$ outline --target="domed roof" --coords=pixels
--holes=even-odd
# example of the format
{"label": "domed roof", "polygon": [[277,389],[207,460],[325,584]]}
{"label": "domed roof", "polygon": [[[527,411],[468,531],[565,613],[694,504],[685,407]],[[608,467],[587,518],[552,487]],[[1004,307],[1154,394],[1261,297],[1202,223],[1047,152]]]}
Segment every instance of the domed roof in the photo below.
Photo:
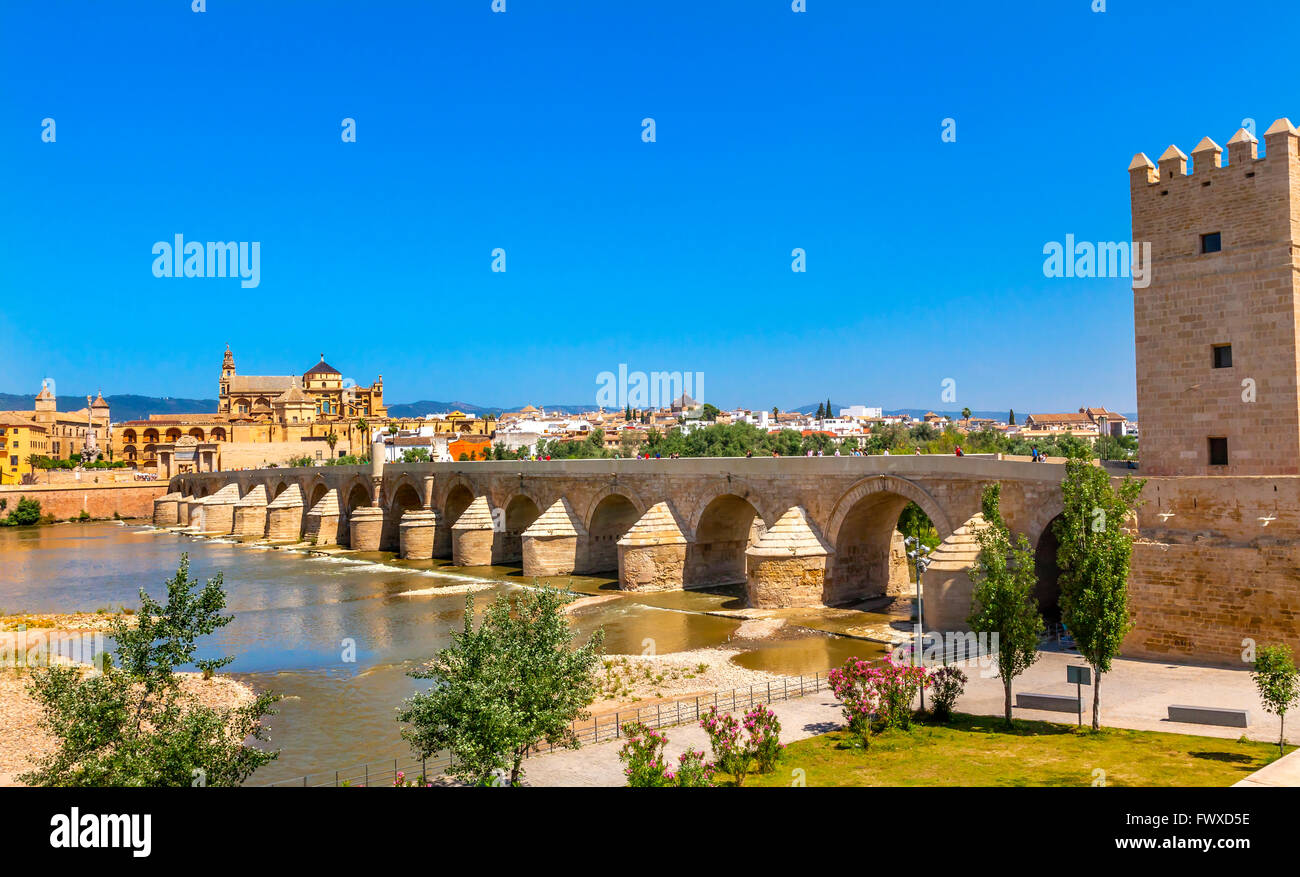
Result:
{"label": "domed roof", "polygon": [[322,352],[320,362],[314,366],[304,374],[304,377],[315,375],[342,375],[339,371],[325,362],[323,353]]}

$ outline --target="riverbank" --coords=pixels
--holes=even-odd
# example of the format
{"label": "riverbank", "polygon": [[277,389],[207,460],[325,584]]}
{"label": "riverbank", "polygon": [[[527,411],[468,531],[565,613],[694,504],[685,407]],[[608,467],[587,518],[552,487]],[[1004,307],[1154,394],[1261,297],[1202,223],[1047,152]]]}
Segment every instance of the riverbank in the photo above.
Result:
{"label": "riverbank", "polygon": [[98,609],[93,612],[59,613],[14,613],[0,614],[0,633],[38,630],[45,634],[53,635],[89,632],[103,632],[108,630],[115,619],[124,618],[129,627],[138,624],[138,619],[130,609],[123,609],[117,612]]}
{"label": "riverbank", "polygon": [[[57,742],[41,725],[41,708],[26,690],[34,671],[3,668],[0,672],[0,720],[7,731],[0,739],[0,786],[24,786],[17,776],[34,768],[34,761],[55,751]],[[250,703],[256,698],[253,689],[246,684],[221,675],[205,680],[200,673],[178,673],[183,696],[192,703],[216,709],[234,709]]]}

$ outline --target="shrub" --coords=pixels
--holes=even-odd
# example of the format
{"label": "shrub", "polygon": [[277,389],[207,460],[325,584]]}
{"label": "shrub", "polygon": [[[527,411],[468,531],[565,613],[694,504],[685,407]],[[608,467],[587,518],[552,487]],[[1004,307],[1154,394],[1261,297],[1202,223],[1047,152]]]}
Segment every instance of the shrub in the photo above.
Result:
{"label": "shrub", "polygon": [[38,500],[20,497],[16,506],[1,523],[7,526],[29,526],[42,521],[41,506]]}
{"label": "shrub", "polygon": [[954,666],[944,666],[930,673],[930,682],[933,688],[932,699],[932,714],[937,720],[946,722],[951,716],[953,707],[963,691],[968,678],[962,670]]}
{"label": "shrub", "polygon": [[748,733],[759,773],[767,773],[774,769],[784,750],[784,745],[780,741],[781,725],[774,712],[762,704],[758,704],[755,708],[746,713],[743,724]]}
{"label": "shrub", "polygon": [[701,751],[688,749],[679,756],[677,769],[675,773],[669,772],[664,775],[677,787],[709,787],[713,785],[712,780],[715,769],[713,764],[705,761],[705,753]]}
{"label": "shrub", "polygon": [[721,770],[733,776],[737,786],[742,786],[745,777],[749,772],[756,753],[741,739],[741,723],[729,713],[719,713],[715,705],[701,720],[701,725],[709,736],[716,766]]}
{"label": "shrub", "polygon": [[882,730],[893,727],[905,730],[910,728],[912,716],[912,703],[919,692],[929,684],[929,679],[924,668],[896,662],[887,654],[880,669],[880,674],[875,680],[878,696],[878,717]]}
{"label": "shrub", "polygon": [[627,765],[624,769],[628,787],[662,787],[670,784],[663,752],[668,737],[641,723],[625,723],[622,728],[627,739],[619,753],[619,758]]}
{"label": "shrub", "polygon": [[878,705],[878,694],[876,683],[881,671],[868,662],[857,658],[849,658],[842,667],[831,670],[828,676],[828,682],[834,694],[841,702],[841,709],[849,731],[856,736],[864,749],[869,747],[872,725]]}

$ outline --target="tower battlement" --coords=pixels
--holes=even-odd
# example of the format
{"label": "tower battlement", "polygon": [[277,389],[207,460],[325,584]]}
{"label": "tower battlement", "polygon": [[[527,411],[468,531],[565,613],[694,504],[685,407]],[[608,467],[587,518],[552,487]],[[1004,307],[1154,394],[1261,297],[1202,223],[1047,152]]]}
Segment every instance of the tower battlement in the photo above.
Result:
{"label": "tower battlement", "polygon": [[[1203,185],[1211,184],[1221,171],[1253,175],[1264,169],[1261,165],[1271,159],[1281,158],[1293,160],[1300,156],[1300,133],[1285,116],[1275,121],[1264,134],[1266,153],[1264,157],[1258,156],[1258,139],[1243,127],[1227,141],[1227,164],[1223,163],[1223,148],[1208,136],[1203,138],[1191,152],[1191,170],[1188,169],[1189,156],[1172,143],[1155,163],[1143,152],[1136,153],[1129,166],[1130,182],[1134,194],[1145,191],[1157,198],[1169,193],[1152,191],[1158,186],[1189,185],[1189,181]],[[1266,169],[1272,170],[1281,162],[1273,161]]]}

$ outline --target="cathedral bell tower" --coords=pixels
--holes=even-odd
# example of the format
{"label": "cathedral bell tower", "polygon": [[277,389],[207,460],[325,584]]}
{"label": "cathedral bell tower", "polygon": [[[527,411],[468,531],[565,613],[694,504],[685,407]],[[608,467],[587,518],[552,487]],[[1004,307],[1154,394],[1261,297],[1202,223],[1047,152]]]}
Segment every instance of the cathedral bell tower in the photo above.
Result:
{"label": "cathedral bell tower", "polygon": [[223,360],[221,379],[219,383],[219,413],[228,414],[230,409],[230,380],[236,372],[233,355],[229,346],[227,344]]}

